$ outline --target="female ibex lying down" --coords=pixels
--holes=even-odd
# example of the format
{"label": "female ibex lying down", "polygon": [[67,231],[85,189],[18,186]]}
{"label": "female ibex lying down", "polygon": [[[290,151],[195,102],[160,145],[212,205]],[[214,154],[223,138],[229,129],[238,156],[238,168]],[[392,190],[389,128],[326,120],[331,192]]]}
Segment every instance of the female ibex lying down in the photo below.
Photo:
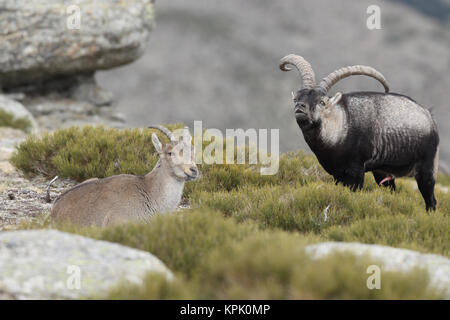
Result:
{"label": "female ibex lying down", "polygon": [[83,226],[93,225],[102,226],[130,221],[147,222],[156,212],[167,212],[176,209],[181,199],[185,181],[197,179],[199,173],[194,160],[195,149],[192,145],[192,138],[187,127],[184,129],[182,138],[178,142],[173,133],[163,126],[151,126],[167,135],[171,141],[164,146],[153,132],[152,141],[160,158],[152,171],[143,176],[138,176],[126,174],[117,175],[101,179],[96,178],[90,179],[68,190],[59,196],[55,202],[51,214],[51,218],[58,222],[67,222]]}

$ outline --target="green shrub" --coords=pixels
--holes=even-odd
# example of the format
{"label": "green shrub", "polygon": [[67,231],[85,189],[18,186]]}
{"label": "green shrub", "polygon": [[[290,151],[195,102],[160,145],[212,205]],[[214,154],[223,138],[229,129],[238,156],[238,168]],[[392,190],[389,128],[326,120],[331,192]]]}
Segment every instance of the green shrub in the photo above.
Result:
{"label": "green shrub", "polygon": [[[232,216],[241,221],[250,219],[258,221],[262,227],[277,228],[307,232],[314,231],[318,232],[327,227],[336,224],[348,224],[357,219],[387,215],[394,211],[409,216],[423,210],[422,205],[419,198],[410,195],[401,197],[386,190],[379,189],[374,191],[364,190],[356,193],[343,186],[320,182],[315,182],[304,186],[298,185],[293,187],[287,186],[246,187],[230,192],[204,192],[194,193],[191,198],[193,207],[206,207],[221,211],[228,216]],[[327,221],[324,221],[324,210],[327,210]]]}
{"label": "green shrub", "polygon": [[419,192],[413,190],[400,181],[398,190],[393,193],[385,188],[377,188],[373,191],[366,189],[355,193],[343,186],[325,182],[313,182],[306,185],[286,186],[245,187],[231,192],[197,192],[191,195],[191,205],[196,208],[210,208],[218,211],[239,221],[256,221],[261,229],[282,229],[288,231],[296,231],[306,234],[314,233],[321,236],[324,240],[347,241],[357,241],[367,243],[376,243],[418,249],[425,252],[434,252],[450,256],[450,235],[449,231],[450,195],[438,192],[439,206],[437,212],[425,213],[423,200]]}
{"label": "green shrub", "polygon": [[[82,128],[74,127],[59,130],[39,136],[33,135],[17,147],[17,151],[11,159],[12,164],[28,176],[42,175],[48,178],[52,178],[57,175],[79,181],[95,177],[105,177],[117,174],[127,173],[139,175],[149,172],[157,161],[157,157],[151,139],[151,134],[155,130],[127,129],[121,130],[96,126],[86,126]],[[232,191],[247,186],[305,185],[311,182],[333,182],[332,177],[324,171],[314,156],[301,151],[284,153],[279,159],[279,172],[274,175],[260,175],[259,165],[239,164],[200,164],[201,179],[193,183],[188,183],[185,188],[185,195],[201,192]],[[366,174],[365,190],[374,190],[378,189],[371,174]],[[450,186],[450,180],[440,173],[438,181],[442,184]],[[170,130],[181,128],[183,124],[167,125]],[[249,148],[245,147],[245,153],[248,160]],[[204,141],[203,149],[211,142]],[[163,134],[158,135],[167,141]],[[235,159],[237,154],[235,146]]]}
{"label": "green shrub", "polygon": [[375,217],[367,217],[347,226],[338,225],[331,227],[323,233],[329,240],[350,242],[355,241],[365,243],[374,243],[397,247],[402,247],[425,252],[430,252],[450,256],[450,220],[447,213],[447,215],[437,212],[430,215],[423,212],[417,214],[413,217],[402,215]]}
{"label": "green shrub", "polygon": [[258,234],[247,238],[239,243],[232,243],[228,246],[212,252],[207,261],[200,268],[196,279],[202,286],[200,293],[200,298],[229,299],[394,299],[425,298],[438,297],[426,289],[428,280],[426,274],[419,271],[408,274],[382,272],[382,290],[368,290],[366,286],[367,276],[366,270],[369,265],[377,263],[369,258],[357,258],[348,254],[334,254],[319,260],[313,260],[304,253],[304,241],[296,234],[276,233],[271,232]]}
{"label": "green shrub", "polygon": [[113,299],[421,299],[440,298],[440,293],[427,289],[428,279],[426,273],[419,270],[403,274],[381,271],[382,285],[380,290],[369,290],[366,285],[368,275],[366,271],[368,266],[378,263],[368,257],[357,258],[348,254],[333,254],[323,259],[313,260],[304,253],[305,240],[300,235],[269,231],[253,234],[239,241],[232,241],[221,244],[205,256],[193,277],[186,279],[180,274],[172,283],[159,276],[150,274],[141,286],[123,284],[112,290],[106,298]]}
{"label": "green shrub", "polygon": [[[32,135],[19,145],[11,160],[12,164],[27,176],[31,177],[39,174],[49,178],[58,176],[80,181],[95,177],[104,177],[124,173],[141,175],[150,171],[158,160],[151,139],[152,130],[128,129],[120,130],[101,127],[86,126],[82,128],[74,127],[59,130],[39,136]],[[235,190],[246,185],[259,186],[285,184],[294,185],[298,183],[303,184],[313,181],[332,181],[331,177],[324,172],[313,156],[305,154],[299,151],[285,154],[280,157],[279,172],[275,175],[260,175],[259,165],[239,164],[200,164],[201,179],[185,185],[185,197],[196,191],[226,191]],[[168,126],[171,130],[182,127],[182,123]],[[247,147],[245,152],[248,159],[249,148]],[[210,142],[204,142],[203,147],[207,146]],[[238,156],[235,147],[235,158]]]}
{"label": "green shrub", "polygon": [[[307,235],[274,230],[260,230],[254,221],[238,223],[233,219],[225,217],[221,213],[205,210],[188,210],[182,213],[156,216],[151,223],[142,225],[128,224],[103,228],[86,228],[80,229],[74,226],[57,226],[61,231],[72,232],[94,238],[118,243],[150,252],[162,260],[175,274],[175,280],[167,281],[162,276],[150,273],[141,285],[137,286],[123,283],[111,290],[106,297],[95,297],[114,299],[416,299],[443,298],[439,293],[427,289],[428,279],[425,273],[419,270],[408,273],[382,272],[382,290],[368,290],[366,286],[367,275],[366,270],[369,265],[378,263],[369,257],[357,257],[346,254],[335,254],[319,260],[313,260],[303,252],[305,245],[323,240],[322,236]],[[424,239],[426,234],[415,233]]]}
{"label": "green shrub", "polygon": [[[302,252],[305,244],[321,241],[353,241],[389,245],[450,256],[450,194],[436,188],[438,207],[436,212],[426,213],[420,192],[412,187],[411,179],[398,179],[396,192],[377,186],[371,174],[367,174],[363,191],[353,192],[341,185],[335,185],[331,176],[324,171],[313,156],[298,151],[281,155],[278,174],[270,176],[261,176],[257,165],[199,165],[202,178],[185,185],[185,196],[189,197],[192,209],[167,215],[157,215],[148,225],[128,224],[100,229],[57,225],[58,229],[125,245],[150,252],[160,258],[176,275],[176,280],[168,282],[159,275],[149,274],[142,286],[136,287],[123,284],[110,292],[108,298],[157,299],[248,299],[295,299],[304,298],[332,299],[353,298],[357,299],[434,298],[440,296],[425,289],[428,280],[423,272],[417,271],[407,274],[383,273],[382,290],[368,290],[365,285],[367,275],[365,271],[370,259],[360,259],[347,255],[335,255],[322,260],[311,260]],[[13,164],[29,176],[41,174],[49,178],[58,175],[80,181],[93,177],[103,177],[121,173],[144,174],[152,169],[157,159],[151,140],[151,131],[135,129],[121,130],[90,126],[82,128],[69,128],[39,137],[31,136],[19,146],[12,160]],[[446,177],[440,174],[438,181],[441,185],[450,185]],[[49,224],[27,226],[31,228],[49,226]],[[168,126],[173,129],[182,125]]]}
{"label": "green shrub", "polygon": [[113,288],[105,295],[91,298],[97,299],[120,300],[181,300],[194,299],[197,295],[195,286],[192,281],[185,281],[182,274],[177,274],[175,278],[171,281],[168,281],[165,276],[158,273],[148,273],[144,279],[142,285],[131,285],[128,283],[123,283],[118,285]]}
{"label": "green shrub", "polygon": [[181,213],[155,216],[150,224],[130,224],[114,226],[107,228],[86,228],[80,229],[66,224],[57,227],[62,230],[76,233],[90,237],[123,244],[138,249],[148,251],[160,258],[171,270],[182,272],[185,276],[190,276],[202,259],[209,251],[230,241],[238,241],[253,233],[257,232],[257,228],[253,225],[245,224],[238,224],[231,219],[224,219],[220,213],[211,211],[188,211]]}
{"label": "green shrub", "polygon": [[327,174],[320,166],[314,156],[308,155],[301,151],[289,152],[281,155],[279,159],[279,171],[274,175],[260,175],[259,166],[244,164],[214,164],[210,165],[204,164],[198,166],[203,177],[194,183],[187,185],[185,189],[185,195],[191,195],[192,193],[205,192],[228,191],[237,190],[245,186],[252,186],[259,187],[271,185],[279,185],[283,184],[294,185],[298,184],[302,185],[314,181],[332,181],[332,177]]}
{"label": "green shrub", "polygon": [[[158,158],[151,140],[151,134],[155,130],[145,129],[130,129],[122,130],[107,128],[100,126],[86,126],[82,128],[74,127],[58,130],[52,133],[47,133],[40,137],[32,135],[19,145],[16,152],[11,159],[11,163],[28,176],[34,176],[40,174],[48,178],[52,178],[57,175],[79,181],[95,177],[105,177],[125,173],[140,175],[147,173],[153,168]],[[164,135],[158,134],[164,140]]]}
{"label": "green shrub", "polygon": [[0,127],[9,127],[18,129],[27,132],[31,129],[31,123],[29,119],[25,118],[15,118],[14,115],[3,110],[0,110]]}

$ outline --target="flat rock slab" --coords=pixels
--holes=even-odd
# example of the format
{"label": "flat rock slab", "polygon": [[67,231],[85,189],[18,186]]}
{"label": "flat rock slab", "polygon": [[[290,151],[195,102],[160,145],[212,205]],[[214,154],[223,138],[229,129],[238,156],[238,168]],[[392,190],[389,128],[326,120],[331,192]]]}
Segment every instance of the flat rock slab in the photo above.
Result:
{"label": "flat rock slab", "polygon": [[54,230],[0,231],[0,296],[18,299],[72,299],[88,297],[93,295],[98,296],[103,294],[113,286],[124,281],[128,281],[139,284],[147,272],[160,272],[170,279],[173,277],[171,271],[157,258],[149,253],[113,243],[105,242]]}
{"label": "flat rock slab", "polygon": [[0,87],[9,88],[33,83],[37,81],[45,81],[55,77],[89,73],[99,69],[106,69],[116,67],[134,61],[142,54],[147,42],[149,33],[153,24],[153,0],[82,0],[78,1],[68,0],[41,0],[37,1],[21,0],[0,0],[0,42],[2,46],[0,53]]}
{"label": "flat rock slab", "polygon": [[375,260],[381,262],[381,270],[388,271],[407,272],[412,271],[416,268],[420,268],[428,272],[430,282],[430,286],[439,290],[443,290],[447,299],[450,299],[450,259],[443,256],[432,254],[425,254],[410,250],[390,247],[388,246],[357,243],[333,242],[327,242],[306,246],[306,252],[314,258],[322,258],[334,252],[348,252],[359,256],[368,255]]}

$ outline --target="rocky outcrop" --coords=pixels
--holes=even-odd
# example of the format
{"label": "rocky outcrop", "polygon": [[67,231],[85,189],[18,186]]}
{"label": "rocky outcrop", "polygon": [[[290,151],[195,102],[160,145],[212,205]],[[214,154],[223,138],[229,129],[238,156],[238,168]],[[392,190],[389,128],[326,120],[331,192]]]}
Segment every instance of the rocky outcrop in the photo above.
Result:
{"label": "rocky outcrop", "polygon": [[90,75],[96,70],[113,68],[134,61],[143,53],[153,21],[153,0],[84,0],[75,2],[71,0],[42,0],[38,1],[20,0],[0,0],[0,42],[2,46],[0,53],[0,87],[6,90],[20,86],[34,86],[53,79],[60,85],[66,82],[59,80],[76,75]]}
{"label": "rocky outcrop", "polygon": [[140,284],[144,276],[149,272],[155,272],[163,274],[169,279],[173,278],[171,271],[157,258],[149,253],[117,244],[101,241],[53,230],[29,230],[27,231],[9,231],[0,233],[0,297],[18,299],[72,299],[93,296],[99,297],[116,284],[127,282]]}
{"label": "rocky outcrop", "polygon": [[379,262],[382,271],[410,272],[417,268],[425,270],[428,273],[430,281],[430,286],[438,290],[442,290],[446,298],[450,300],[450,259],[443,256],[432,254],[424,254],[411,250],[396,248],[380,245],[374,245],[358,243],[330,242],[326,242],[307,246],[305,250],[312,258],[322,258],[334,252],[348,252],[357,256],[362,257],[367,255],[375,261]]}
{"label": "rocky outcrop", "polygon": [[[0,93],[6,94],[11,98],[6,102],[17,112],[26,108],[34,115],[33,127],[50,130],[75,125],[98,123],[122,128],[124,120],[122,116],[107,108],[96,108],[111,105],[114,99],[113,94],[97,85],[95,78],[95,71],[117,67],[134,61],[140,57],[144,51],[153,22],[153,0],[83,0],[79,1],[65,0],[42,0],[38,1],[18,0],[0,0]],[[0,107],[6,100],[0,97]]]}

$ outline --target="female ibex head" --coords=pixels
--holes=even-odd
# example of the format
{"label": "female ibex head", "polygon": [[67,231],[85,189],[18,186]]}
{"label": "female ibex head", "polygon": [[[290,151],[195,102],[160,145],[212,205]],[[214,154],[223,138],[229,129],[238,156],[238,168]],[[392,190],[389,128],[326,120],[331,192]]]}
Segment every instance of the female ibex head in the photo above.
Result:
{"label": "female ibex head", "polygon": [[179,140],[176,137],[170,130],[162,126],[150,126],[150,128],[158,129],[168,137],[170,141],[166,144],[163,144],[154,132],[152,135],[152,141],[154,146],[160,157],[159,165],[164,167],[169,173],[179,180],[187,180],[185,181],[195,180],[198,178],[199,172],[195,162],[195,149],[192,143],[192,136],[190,135],[188,127],[178,130],[183,132],[181,132]]}
{"label": "female ibex head", "polygon": [[316,84],[314,71],[309,63],[301,56],[291,54],[282,58],[280,62],[280,69],[284,71],[291,71],[286,65],[293,65],[300,73],[302,81],[303,87],[295,93],[292,93],[295,106],[295,114],[297,122],[302,129],[306,130],[314,127],[320,124],[322,118],[332,111],[334,107],[338,104],[342,97],[342,93],[338,92],[331,99],[327,94],[330,89],[334,85],[340,80],[353,75],[364,75],[377,79],[384,87],[387,93],[389,88],[386,80],[383,75],[372,67],[359,65],[344,67],[336,70],[321,80],[319,84]]}

